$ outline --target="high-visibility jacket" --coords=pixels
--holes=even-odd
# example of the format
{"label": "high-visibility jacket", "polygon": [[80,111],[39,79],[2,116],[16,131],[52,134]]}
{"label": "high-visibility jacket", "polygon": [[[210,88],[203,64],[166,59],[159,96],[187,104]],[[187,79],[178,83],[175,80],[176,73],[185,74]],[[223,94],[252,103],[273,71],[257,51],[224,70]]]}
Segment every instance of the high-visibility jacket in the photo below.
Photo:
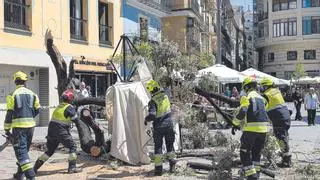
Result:
{"label": "high-visibility jacket", "polygon": [[33,92],[27,88],[22,85],[18,85],[13,93],[9,94],[6,98],[7,104],[7,114],[6,119],[4,124],[4,128],[5,130],[9,130],[12,128],[26,128],[33,127],[36,125],[35,116],[38,115],[40,107],[39,99],[37,95]]}
{"label": "high-visibility jacket", "polygon": [[154,127],[161,126],[165,125],[172,124],[172,123],[170,119],[171,115],[171,106],[170,101],[168,97],[163,91],[159,91],[152,95],[152,97],[148,105],[149,107],[149,115],[146,117],[153,117],[152,119]]}
{"label": "high-visibility jacket", "polygon": [[267,105],[266,107],[268,115],[273,124],[273,126],[277,127],[278,126],[282,127],[284,125],[290,126],[290,113],[286,105],[282,95],[279,89],[277,88],[270,88],[266,90],[263,95],[267,101]]}
{"label": "high-visibility jacket", "polygon": [[168,114],[171,112],[171,108],[170,101],[168,97],[164,92],[160,91],[161,92],[156,93],[152,96],[152,100],[155,102],[156,106],[156,115],[155,113],[156,118],[159,118]]}
{"label": "high-visibility jacket", "polygon": [[240,101],[240,109],[237,115],[235,120],[233,120],[234,125],[239,125],[243,119],[245,121],[242,130],[244,131],[253,132],[264,133],[268,132],[268,119],[266,110],[265,105],[265,100],[257,91],[253,90],[249,92],[247,96],[243,96]]}
{"label": "high-visibility jacket", "polygon": [[66,114],[66,113],[67,108],[72,107],[72,105],[68,103],[63,102],[58,105],[58,106],[54,111],[52,115],[51,122],[54,122],[70,126],[71,125],[73,120],[75,120],[77,118],[77,114],[76,113],[72,116]]}

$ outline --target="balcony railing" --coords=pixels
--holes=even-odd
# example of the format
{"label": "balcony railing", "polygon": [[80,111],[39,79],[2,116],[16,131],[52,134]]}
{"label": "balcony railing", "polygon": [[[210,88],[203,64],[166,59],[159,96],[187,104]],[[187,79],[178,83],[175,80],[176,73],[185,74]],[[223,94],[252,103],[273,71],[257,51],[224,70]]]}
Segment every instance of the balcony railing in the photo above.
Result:
{"label": "balcony railing", "polygon": [[111,38],[110,33],[111,35],[112,29],[112,27],[105,25],[100,24],[99,27],[99,38],[100,44],[112,45]]}
{"label": "balcony railing", "polygon": [[188,0],[187,3],[181,3],[181,1],[177,0],[171,0],[173,1],[171,7],[172,10],[178,10],[187,9],[191,9],[195,13],[200,16],[200,6],[197,0]]}
{"label": "balcony railing", "polygon": [[262,20],[268,19],[268,13],[266,12],[264,13],[262,13],[258,14],[258,21],[264,21]]}
{"label": "balcony railing", "polygon": [[165,11],[169,11],[171,7],[171,2],[172,4],[171,0],[137,0],[140,2],[156,9],[162,10]]}
{"label": "balcony railing", "polygon": [[5,0],[4,3],[4,26],[6,27],[30,31],[30,27],[27,24],[26,16],[29,9],[29,5],[28,5],[21,3],[12,2],[11,0]]}
{"label": "balcony railing", "polygon": [[87,20],[82,19],[73,17],[70,17],[70,29],[71,39],[86,41],[87,40],[85,36],[85,30],[87,26]]}

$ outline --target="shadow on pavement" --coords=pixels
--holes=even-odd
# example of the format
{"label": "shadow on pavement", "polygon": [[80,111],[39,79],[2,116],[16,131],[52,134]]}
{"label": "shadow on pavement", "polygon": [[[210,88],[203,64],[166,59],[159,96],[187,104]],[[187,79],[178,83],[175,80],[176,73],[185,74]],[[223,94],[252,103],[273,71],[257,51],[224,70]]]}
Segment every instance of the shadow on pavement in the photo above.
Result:
{"label": "shadow on pavement", "polygon": [[36,176],[37,177],[45,176],[49,175],[58,174],[68,174],[67,169],[66,167],[65,169],[61,169],[49,171],[43,171],[39,170]]}
{"label": "shadow on pavement", "polygon": [[128,171],[120,171],[117,173],[116,173],[101,174],[97,176],[94,178],[90,178],[92,179],[109,178],[120,178],[133,177],[135,176],[136,178],[141,177],[139,178],[148,177],[154,177],[154,170],[152,170],[148,172],[137,172],[133,173]]}

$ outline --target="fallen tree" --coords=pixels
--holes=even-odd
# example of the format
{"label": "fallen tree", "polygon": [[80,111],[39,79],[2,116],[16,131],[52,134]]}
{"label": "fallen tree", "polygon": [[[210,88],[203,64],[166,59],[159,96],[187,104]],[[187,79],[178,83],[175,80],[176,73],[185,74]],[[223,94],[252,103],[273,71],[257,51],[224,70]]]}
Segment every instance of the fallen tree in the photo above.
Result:
{"label": "fallen tree", "polygon": [[[55,68],[58,81],[57,89],[59,97],[61,96],[63,92],[67,89],[71,89],[74,91],[75,97],[73,104],[77,107],[88,105],[95,105],[105,107],[105,99],[103,98],[90,97],[84,98],[78,98],[77,94],[80,83],[78,79],[74,78],[74,60],[71,60],[69,67],[69,72],[66,62],[62,56],[58,49],[54,44],[53,37],[50,30],[47,30],[45,36],[45,44],[47,52]],[[93,156],[98,156],[102,154],[110,151],[111,142],[105,142],[104,134],[102,129],[99,126],[94,120],[89,109],[83,109],[81,112],[80,121],[76,123],[76,128],[77,126],[81,147],[84,152],[91,154]],[[91,135],[91,128],[96,136],[94,141]],[[58,100],[61,101],[61,99]]]}
{"label": "fallen tree", "polygon": [[[53,36],[52,36],[51,32],[48,28],[45,35],[45,46],[48,54],[55,68],[58,81],[58,83],[57,88],[59,97],[61,96],[63,92],[67,89],[73,89],[75,92],[78,87],[80,83],[80,81],[75,78],[74,67],[74,60],[71,60],[69,64],[69,71],[66,62],[58,49],[54,44]],[[74,101],[73,103],[78,106],[93,104],[91,105],[105,106],[105,100],[100,98],[91,97],[85,98],[81,98],[75,97]]]}

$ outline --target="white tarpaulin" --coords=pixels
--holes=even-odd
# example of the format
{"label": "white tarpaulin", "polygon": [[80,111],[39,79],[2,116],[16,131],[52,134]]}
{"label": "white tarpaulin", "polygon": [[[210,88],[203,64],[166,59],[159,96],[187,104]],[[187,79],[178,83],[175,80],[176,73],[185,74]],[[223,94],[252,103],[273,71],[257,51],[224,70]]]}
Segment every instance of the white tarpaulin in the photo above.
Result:
{"label": "white tarpaulin", "polygon": [[[147,126],[144,125],[144,120],[148,112],[148,105],[149,99],[142,82],[134,82],[132,83],[117,83],[108,89],[106,95],[106,109],[109,122],[109,134],[112,134],[111,139],[111,147],[110,154],[114,157],[133,165],[144,164],[150,163],[150,159],[148,155],[147,145],[152,136],[150,138],[146,133],[152,123]],[[176,150],[180,149],[179,126],[174,120],[174,125],[176,133],[174,146]]]}
{"label": "white tarpaulin", "polygon": [[218,80],[222,83],[242,83],[245,77],[243,74],[233,69],[229,68],[224,65],[218,64],[216,64],[212,66],[198,71],[198,73],[197,77],[200,77],[207,74],[211,74],[217,77]]}
{"label": "white tarpaulin", "polygon": [[114,157],[118,159],[133,165],[144,164],[150,163],[150,159],[148,156],[147,145],[146,147],[147,142],[150,138],[146,133],[146,128],[144,124],[144,119],[147,114],[147,107],[149,99],[141,82],[134,82],[132,83],[118,83],[114,85],[107,90],[106,97],[107,112],[109,119],[109,129],[112,130],[111,142],[111,149],[110,154]]}
{"label": "white tarpaulin", "polygon": [[258,78],[256,79],[259,81],[263,78],[271,78],[275,84],[280,85],[290,85],[290,82],[286,80],[277,78],[270,75],[257,70],[252,68],[250,68],[244,71],[241,72],[247,76]]}

